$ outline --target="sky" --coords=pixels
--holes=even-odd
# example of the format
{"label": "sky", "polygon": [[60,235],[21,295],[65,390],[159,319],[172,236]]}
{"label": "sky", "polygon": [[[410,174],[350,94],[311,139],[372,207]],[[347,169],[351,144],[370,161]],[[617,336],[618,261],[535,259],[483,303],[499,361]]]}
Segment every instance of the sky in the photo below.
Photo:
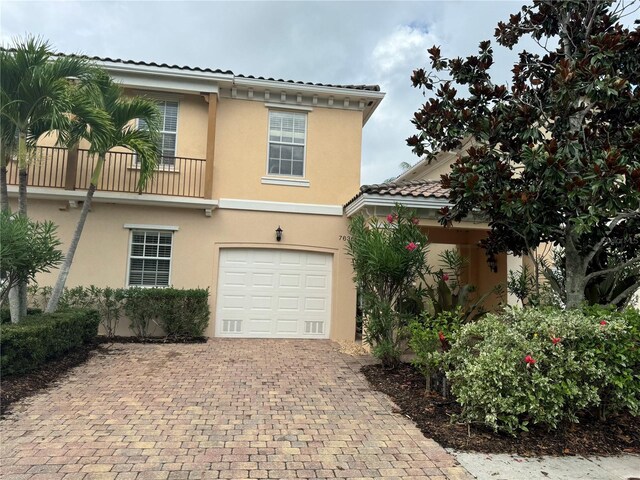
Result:
{"label": "sky", "polygon": [[[476,53],[480,40],[492,39],[496,24],[519,10],[523,1],[455,1],[369,2],[261,1],[257,2],[179,1],[17,1],[3,0],[0,4],[0,35],[3,45],[8,45],[13,38],[32,34],[46,38],[58,52],[233,70],[234,73],[318,83],[343,84],[378,84],[387,95],[363,130],[362,170],[361,183],[368,184],[381,182],[400,173],[403,161],[414,165],[418,160],[404,140],[416,132],[409,120],[425,100],[421,92],[411,86],[410,75],[415,68],[428,66],[427,49],[434,45],[440,46],[444,56],[466,56]],[[494,78],[499,81],[508,81],[516,53],[492,43],[495,50]],[[523,44],[520,48],[535,49],[535,44]]]}

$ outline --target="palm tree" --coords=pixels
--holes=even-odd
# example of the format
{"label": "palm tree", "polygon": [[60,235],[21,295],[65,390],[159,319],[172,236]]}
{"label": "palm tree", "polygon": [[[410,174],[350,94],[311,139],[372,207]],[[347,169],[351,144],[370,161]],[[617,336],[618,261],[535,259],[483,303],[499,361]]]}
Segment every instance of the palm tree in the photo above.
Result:
{"label": "palm tree", "polygon": [[[43,133],[65,128],[69,121],[70,101],[69,91],[70,79],[74,78],[82,81],[91,74],[91,65],[87,60],[79,57],[68,57],[56,56],[47,42],[39,38],[30,36],[23,40],[15,40],[12,49],[0,49],[0,121],[2,125],[0,133],[0,192],[2,209],[9,210],[6,180],[6,168],[8,161],[15,153],[17,157],[19,177],[18,200],[18,213],[27,216],[27,192],[29,160],[35,150],[36,142]],[[18,285],[19,295],[11,295],[13,312],[12,319],[18,322],[26,313],[26,283]]]}
{"label": "palm tree", "polygon": [[[143,189],[155,171],[160,154],[158,143],[159,135],[160,112],[155,101],[140,97],[124,97],[122,90],[106,73],[102,72],[91,82],[79,88],[74,95],[80,98],[93,98],[97,100],[92,109],[85,103],[81,103],[83,112],[74,116],[69,126],[61,134],[67,144],[73,145],[84,139],[90,142],[89,154],[97,156],[97,161],[91,177],[90,184],[74,234],[46,309],[47,313],[55,311],[66,282],[73,260],[91,205],[93,197],[98,185],[106,159],[107,153],[112,149],[118,147],[128,148],[136,154],[140,168],[139,189]],[[109,117],[108,129],[104,126],[87,128],[92,124],[87,120],[86,115],[100,116],[95,110],[102,112]]]}

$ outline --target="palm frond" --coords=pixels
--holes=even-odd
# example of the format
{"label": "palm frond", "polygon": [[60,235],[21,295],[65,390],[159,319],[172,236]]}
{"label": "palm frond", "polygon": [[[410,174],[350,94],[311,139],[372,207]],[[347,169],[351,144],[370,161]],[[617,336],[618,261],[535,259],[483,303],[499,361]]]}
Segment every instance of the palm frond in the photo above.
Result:
{"label": "palm frond", "polygon": [[147,130],[137,129],[130,129],[122,133],[120,146],[128,148],[136,153],[140,166],[140,176],[138,184],[138,189],[143,189],[155,172],[157,167],[160,156],[160,151],[156,136],[153,132]]}

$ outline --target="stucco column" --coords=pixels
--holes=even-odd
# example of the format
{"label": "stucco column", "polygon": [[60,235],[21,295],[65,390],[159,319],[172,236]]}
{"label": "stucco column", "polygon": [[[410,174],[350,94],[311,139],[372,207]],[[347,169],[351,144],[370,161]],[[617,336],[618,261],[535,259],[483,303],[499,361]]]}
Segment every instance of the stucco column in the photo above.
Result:
{"label": "stucco column", "polygon": [[64,188],[67,190],[75,190],[76,177],[77,173],[78,155],[79,153],[77,144],[75,147],[68,149],[67,154],[66,165],[66,169],[64,183]]}
{"label": "stucco column", "polygon": [[215,146],[216,125],[217,113],[217,106],[218,98],[217,93],[209,93],[208,100],[208,117],[207,136],[206,153],[205,176],[205,198],[209,199],[213,199],[213,182],[214,168]]}
{"label": "stucco column", "polygon": [[[522,268],[523,262],[523,258],[509,254],[507,254],[507,279],[510,271],[513,271],[515,273]],[[507,298],[507,305],[519,305],[519,301],[517,297],[508,291]]]}

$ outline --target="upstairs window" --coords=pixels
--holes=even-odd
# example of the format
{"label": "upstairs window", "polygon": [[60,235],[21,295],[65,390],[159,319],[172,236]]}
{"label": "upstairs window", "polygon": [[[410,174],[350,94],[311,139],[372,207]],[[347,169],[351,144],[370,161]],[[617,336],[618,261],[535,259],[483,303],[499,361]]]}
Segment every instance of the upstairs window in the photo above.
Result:
{"label": "upstairs window", "polygon": [[128,282],[128,286],[151,287],[165,287],[170,285],[170,280],[172,249],[173,232],[137,230],[132,230],[131,235]]}
{"label": "upstairs window", "polygon": [[300,177],[304,176],[306,129],[307,114],[299,113],[273,111],[269,111],[269,138],[268,175],[278,175]]}
{"label": "upstairs window", "polygon": [[[178,101],[158,101],[157,103],[161,114],[160,127],[159,148],[161,153],[161,157],[159,161],[159,167],[174,167],[175,162],[177,139]],[[139,120],[139,128],[146,128],[146,124],[143,120]]]}

